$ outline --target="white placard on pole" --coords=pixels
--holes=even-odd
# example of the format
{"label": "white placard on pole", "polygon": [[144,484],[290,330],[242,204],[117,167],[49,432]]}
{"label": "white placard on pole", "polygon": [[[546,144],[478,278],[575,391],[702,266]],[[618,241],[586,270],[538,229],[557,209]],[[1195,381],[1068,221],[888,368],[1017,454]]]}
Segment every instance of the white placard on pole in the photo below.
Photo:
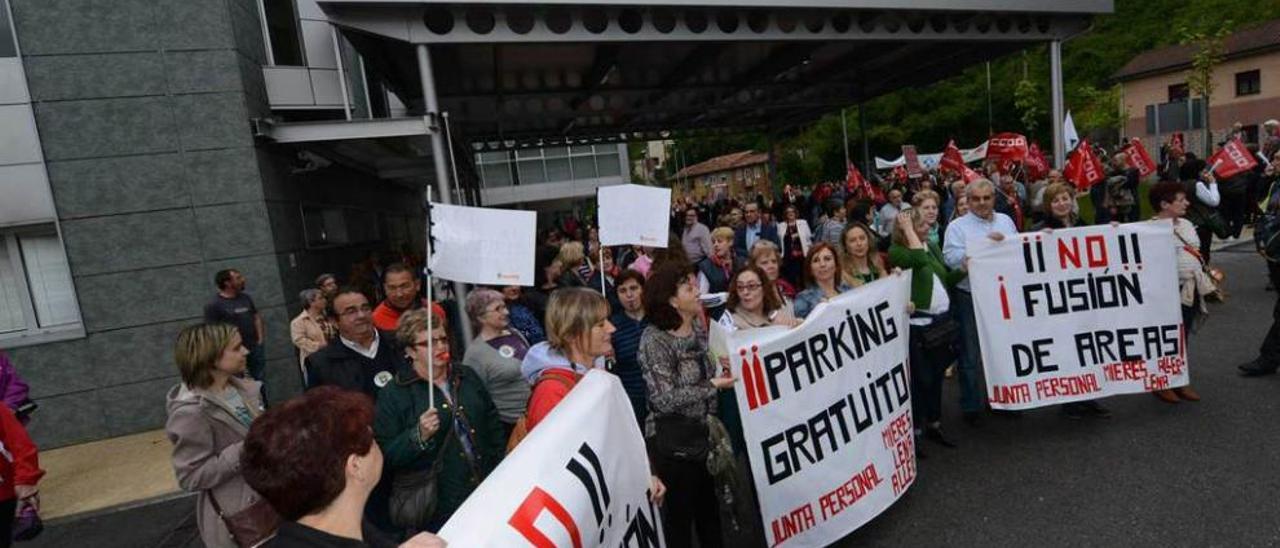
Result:
{"label": "white placard on pole", "polygon": [[431,204],[431,217],[434,248],[429,263],[432,274],[444,279],[476,284],[505,286],[510,285],[533,286],[536,231],[536,212]]}
{"label": "white placard on pole", "polygon": [[637,245],[659,248],[667,247],[670,226],[671,189],[626,184],[598,188],[599,216],[599,237],[602,245]]}

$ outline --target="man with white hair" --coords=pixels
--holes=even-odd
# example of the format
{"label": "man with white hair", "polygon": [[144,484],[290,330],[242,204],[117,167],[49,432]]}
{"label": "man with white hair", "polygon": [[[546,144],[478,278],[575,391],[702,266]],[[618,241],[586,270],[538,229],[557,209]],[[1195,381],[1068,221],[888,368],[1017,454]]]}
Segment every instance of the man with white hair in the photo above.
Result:
{"label": "man with white hair", "polygon": [[[980,179],[969,184],[966,189],[969,213],[954,220],[947,226],[944,238],[943,258],[948,268],[967,271],[969,264],[967,245],[983,237],[997,242],[1016,237],[1018,230],[1009,216],[994,211],[996,188],[990,180]],[[961,327],[962,351],[960,356],[958,374],[961,391],[960,402],[965,422],[973,427],[981,423],[985,389],[980,370],[980,353],[978,330],[968,278],[958,282],[952,310]]]}

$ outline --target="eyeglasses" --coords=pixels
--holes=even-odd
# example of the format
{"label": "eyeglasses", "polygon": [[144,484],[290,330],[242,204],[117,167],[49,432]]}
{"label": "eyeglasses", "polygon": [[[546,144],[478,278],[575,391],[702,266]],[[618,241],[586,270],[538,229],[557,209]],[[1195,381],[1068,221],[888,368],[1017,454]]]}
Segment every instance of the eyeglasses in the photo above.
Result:
{"label": "eyeglasses", "polygon": [[347,308],[338,313],[341,316],[350,316],[357,315],[361,313],[368,314],[372,312],[373,308],[370,304],[365,304],[359,306]]}
{"label": "eyeglasses", "polygon": [[744,283],[746,284],[739,283],[736,288],[740,291],[755,291],[760,289],[764,286],[760,283]]}
{"label": "eyeglasses", "polygon": [[429,341],[419,341],[412,344],[411,346],[422,348],[428,347],[429,342],[436,347],[446,346],[450,343],[448,335],[444,336],[431,338]]}

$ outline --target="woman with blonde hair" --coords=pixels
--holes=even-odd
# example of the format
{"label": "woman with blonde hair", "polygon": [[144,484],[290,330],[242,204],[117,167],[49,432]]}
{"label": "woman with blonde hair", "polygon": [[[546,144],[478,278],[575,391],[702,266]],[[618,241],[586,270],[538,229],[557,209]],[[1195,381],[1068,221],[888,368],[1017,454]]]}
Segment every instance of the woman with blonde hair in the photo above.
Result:
{"label": "woman with blonde hair", "polygon": [[548,303],[545,321],[547,340],[530,348],[521,363],[521,373],[532,388],[526,412],[526,426],[530,432],[569,392],[584,375],[593,368],[603,367],[603,358],[612,351],[611,335],[616,331],[609,319],[609,306],[604,297],[594,290],[583,288],[563,288],[553,293]]}
{"label": "woman with blonde hair", "polygon": [[1075,199],[1074,192],[1071,187],[1064,183],[1051,183],[1044,189],[1042,206],[1043,210],[1043,220],[1035,228],[1041,229],[1048,228],[1053,229],[1074,227],[1079,225],[1079,218],[1075,211]]}
{"label": "woman with blonde hair", "polygon": [[561,273],[557,281],[560,288],[569,287],[580,287],[589,285],[587,278],[590,271],[590,265],[586,263],[584,247],[581,242],[570,241],[563,244],[559,249],[556,261],[561,266]]}
{"label": "woman with blonde hair", "polygon": [[[733,250],[733,242],[735,233],[732,228],[721,226],[711,231],[712,253],[700,261],[696,266],[698,274],[697,278],[699,289],[702,295],[709,296],[717,294],[727,297],[730,279],[738,266]],[[724,308],[723,300],[706,302],[708,318],[717,318]]]}
{"label": "woman with blonde hair", "polygon": [[752,247],[747,265],[759,268],[767,275],[767,280],[777,294],[784,310],[789,314],[793,313],[792,308],[792,302],[798,291],[791,283],[781,275],[781,255],[777,246],[768,240],[760,240]]}
{"label": "woman with blonde hair", "polygon": [[240,461],[244,440],[254,419],[261,414],[260,383],[244,377],[248,352],[237,329],[231,325],[218,323],[189,326],[180,331],[175,346],[174,357],[182,382],[170,389],[166,398],[166,434],[173,445],[172,462],[179,486],[185,490],[199,493],[197,500],[197,523],[203,543],[210,548],[234,547],[239,545],[223,521],[244,512],[255,514],[272,513],[268,504],[245,483],[240,471]]}
{"label": "woman with blonde hair", "polygon": [[869,227],[861,223],[855,222],[849,224],[841,234],[840,277],[842,283],[853,288],[872,282],[887,275],[879,254],[876,235]]}
{"label": "woman with blonde hair", "polygon": [[915,193],[911,201],[913,209],[919,209],[929,229],[927,236],[928,241],[937,246],[941,246],[941,235],[943,231],[942,223],[940,219],[940,211],[941,199],[938,193],[930,189],[925,189]]}

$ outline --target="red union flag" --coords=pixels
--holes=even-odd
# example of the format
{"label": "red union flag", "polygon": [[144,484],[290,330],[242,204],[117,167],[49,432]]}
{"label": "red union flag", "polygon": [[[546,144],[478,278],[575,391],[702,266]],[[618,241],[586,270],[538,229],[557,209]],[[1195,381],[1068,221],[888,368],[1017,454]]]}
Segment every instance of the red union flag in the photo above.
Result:
{"label": "red union flag", "polygon": [[1210,156],[1209,163],[1213,168],[1215,175],[1220,178],[1227,179],[1256,167],[1257,162],[1253,155],[1238,138],[1229,141],[1217,152]]}
{"label": "red union flag", "polygon": [[1047,176],[1049,169],[1049,165],[1043,153],[1037,143],[1031,143],[1025,163],[1029,180],[1038,180]]}
{"label": "red union flag", "polygon": [[1086,140],[1082,139],[1076,149],[1072,152],[1065,167],[1063,175],[1068,180],[1075,184],[1078,190],[1084,191],[1104,179],[1104,167]]}
{"label": "red union flag", "polygon": [[872,200],[878,204],[883,203],[885,199],[879,188],[867,181],[853,163],[847,163],[846,190],[850,194]]}
{"label": "red union flag", "polygon": [[1155,163],[1150,156],[1138,138],[1131,138],[1129,143],[1123,149],[1126,155],[1129,166],[1138,170],[1141,177],[1147,177],[1156,171],[1157,167]]}
{"label": "red union flag", "polygon": [[917,150],[914,145],[903,145],[902,148],[907,173],[910,178],[918,178],[924,176],[924,170],[919,161]]}
{"label": "red union flag", "polygon": [[944,149],[940,162],[940,167],[947,170],[958,173],[962,173],[965,163],[961,154],[953,139],[950,140]]}
{"label": "red union flag", "polygon": [[1017,162],[1025,160],[1029,149],[1026,137],[1016,133],[1007,132],[994,135],[990,138],[986,158],[1004,161]]}

